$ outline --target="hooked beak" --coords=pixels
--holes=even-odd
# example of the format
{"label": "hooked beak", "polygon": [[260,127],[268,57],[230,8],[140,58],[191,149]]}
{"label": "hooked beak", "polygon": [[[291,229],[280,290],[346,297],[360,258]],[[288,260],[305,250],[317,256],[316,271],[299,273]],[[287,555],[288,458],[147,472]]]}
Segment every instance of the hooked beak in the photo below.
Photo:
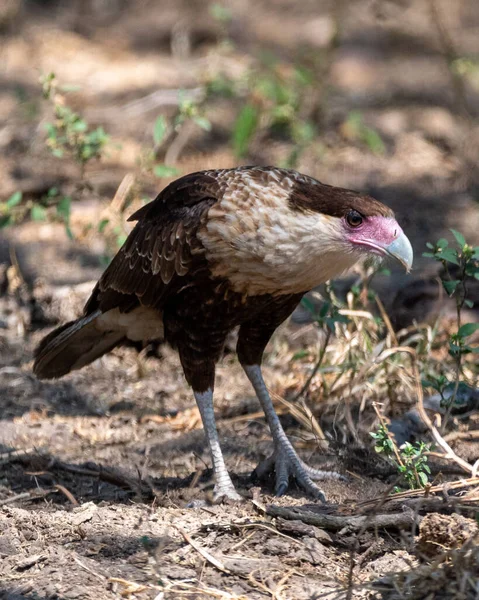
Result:
{"label": "hooked beak", "polygon": [[400,262],[408,273],[411,269],[413,261],[413,250],[410,242],[406,235],[401,231],[400,235],[391,243],[387,246],[383,248],[385,254],[394,258]]}

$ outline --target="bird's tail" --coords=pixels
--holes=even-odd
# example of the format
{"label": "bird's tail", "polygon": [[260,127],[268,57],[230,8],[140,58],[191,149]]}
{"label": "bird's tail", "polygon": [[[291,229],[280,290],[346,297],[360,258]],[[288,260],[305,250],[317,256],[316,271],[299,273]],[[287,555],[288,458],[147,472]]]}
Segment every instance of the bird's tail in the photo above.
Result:
{"label": "bird's tail", "polygon": [[35,359],[33,370],[36,376],[42,379],[58,378],[76,369],[82,368],[118,345],[125,338],[125,330],[107,329],[99,325],[98,320],[102,313],[98,310],[89,315],[70,322],[54,330],[44,338],[35,351]]}

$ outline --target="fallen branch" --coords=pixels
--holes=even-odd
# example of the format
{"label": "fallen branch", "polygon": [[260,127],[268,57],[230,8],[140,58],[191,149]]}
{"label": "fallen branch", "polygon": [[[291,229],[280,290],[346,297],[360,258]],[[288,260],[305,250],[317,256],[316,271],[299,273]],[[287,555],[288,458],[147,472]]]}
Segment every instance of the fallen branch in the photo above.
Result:
{"label": "fallen branch", "polygon": [[274,517],[279,517],[291,520],[300,520],[305,523],[329,530],[336,531],[358,531],[362,529],[373,529],[377,528],[390,529],[404,529],[420,522],[421,518],[414,515],[411,511],[398,513],[364,515],[356,516],[346,516],[319,514],[296,507],[281,507],[273,505],[269,505],[266,509],[268,515]]}
{"label": "fallen branch", "polygon": [[56,489],[36,489],[31,491],[18,494],[2,500],[0,500],[0,506],[2,506],[20,501],[27,500],[34,500],[42,498],[50,494],[56,493],[60,490]]}

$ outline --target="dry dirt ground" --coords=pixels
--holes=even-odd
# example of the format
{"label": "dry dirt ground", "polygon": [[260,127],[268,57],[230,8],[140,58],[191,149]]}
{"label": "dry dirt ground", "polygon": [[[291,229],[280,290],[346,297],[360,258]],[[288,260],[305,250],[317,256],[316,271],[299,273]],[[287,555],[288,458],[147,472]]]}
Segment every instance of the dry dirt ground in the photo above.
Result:
{"label": "dry dirt ground", "polygon": [[[347,397],[328,407],[321,423],[331,443],[328,450],[320,450],[314,436],[278,402],[284,426],[303,457],[312,466],[338,469],[348,479],[323,482],[328,506],[311,502],[295,489],[283,499],[272,498],[270,484],[249,478],[254,466],[271,451],[271,438],[256,401],[231,351],[218,369],[216,409],[226,461],[245,503],[232,506],[211,506],[208,458],[197,411],[173,351],[160,348],[161,360],[124,348],[57,382],[38,382],[31,374],[32,349],[53,324],[76,316],[102,266],[103,242],[90,234],[70,242],[61,224],[25,223],[0,232],[0,266],[14,264],[13,272],[0,271],[0,596],[13,600],[147,598],[289,599],[348,598],[478,598],[479,556],[476,547],[478,494],[472,485],[386,502],[392,472],[374,456],[366,435],[352,443],[340,425]],[[72,227],[77,233],[85,222],[100,218],[126,172],[137,170],[137,158],[151,141],[152,126],[158,114],[173,115],[175,102],[163,90],[201,88],[208,73],[224,70],[238,78],[262,49],[270,51],[287,64],[299,56],[318,53],[328,65],[321,67],[321,152],[305,153],[297,167],[328,183],[369,191],[392,206],[412,240],[418,260],[409,280],[398,272],[377,282],[384,304],[399,327],[426,319],[438,303],[435,264],[420,257],[426,243],[448,235],[448,227],[459,229],[471,243],[479,244],[479,91],[474,78],[459,85],[446,64],[452,56],[479,55],[479,9],[475,0],[305,2],[233,0],[227,5],[234,17],[228,33],[235,46],[223,51],[224,27],[211,17],[207,3],[186,1],[22,2],[8,1],[0,9],[0,200],[19,190],[33,201],[54,185],[69,193],[79,176],[74,164],[52,158],[45,149],[43,123],[51,117],[40,98],[37,81],[40,73],[54,71],[62,82],[82,85],[72,101],[91,123],[104,125],[115,141],[105,160],[86,169],[94,192],[73,206]],[[195,131],[177,163],[182,172],[237,164],[229,145],[229,133],[239,101],[218,99],[206,108],[212,132]],[[297,386],[299,367],[290,360],[295,351],[316,342],[316,334],[286,324],[268,347],[265,373],[272,390],[284,397]],[[382,136],[387,150],[378,156],[349,136],[344,119],[353,108]],[[252,143],[248,163],[279,163],[288,150],[285,140],[262,139]],[[453,448],[472,464],[479,459],[477,414],[470,415],[471,439]],[[460,479],[443,461],[433,468],[438,483]],[[151,196],[165,183],[144,178],[144,194]],[[433,5],[440,10],[447,35],[432,23]],[[187,507],[195,499],[207,500],[203,507]],[[337,43],[333,43],[335,22],[341,24]],[[393,580],[387,574],[401,572],[405,574]],[[465,318],[478,319],[473,309]]]}

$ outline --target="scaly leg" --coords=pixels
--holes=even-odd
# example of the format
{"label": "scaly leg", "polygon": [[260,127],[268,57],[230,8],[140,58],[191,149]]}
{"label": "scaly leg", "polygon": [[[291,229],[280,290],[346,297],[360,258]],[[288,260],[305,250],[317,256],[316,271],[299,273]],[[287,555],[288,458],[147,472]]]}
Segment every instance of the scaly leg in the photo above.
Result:
{"label": "scaly leg", "polygon": [[342,478],[338,473],[318,470],[309,467],[299,458],[294,448],[285,433],[279,420],[268,392],[259,365],[242,365],[254,388],[259,401],[263,409],[272,434],[274,445],[274,454],[256,468],[256,472],[259,477],[263,476],[274,467],[276,477],[275,492],[277,496],[283,495],[289,487],[289,480],[292,475],[297,483],[309,494],[325,503],[325,497],[321,489],[312,480],[331,478]]}
{"label": "scaly leg", "polygon": [[213,390],[209,389],[205,392],[194,392],[195,397],[201,416],[205,433],[211,456],[215,481],[214,492],[214,501],[217,502],[224,498],[234,501],[242,501],[243,497],[235,490],[234,486],[226,467],[219,441],[215,420],[213,402]]}

